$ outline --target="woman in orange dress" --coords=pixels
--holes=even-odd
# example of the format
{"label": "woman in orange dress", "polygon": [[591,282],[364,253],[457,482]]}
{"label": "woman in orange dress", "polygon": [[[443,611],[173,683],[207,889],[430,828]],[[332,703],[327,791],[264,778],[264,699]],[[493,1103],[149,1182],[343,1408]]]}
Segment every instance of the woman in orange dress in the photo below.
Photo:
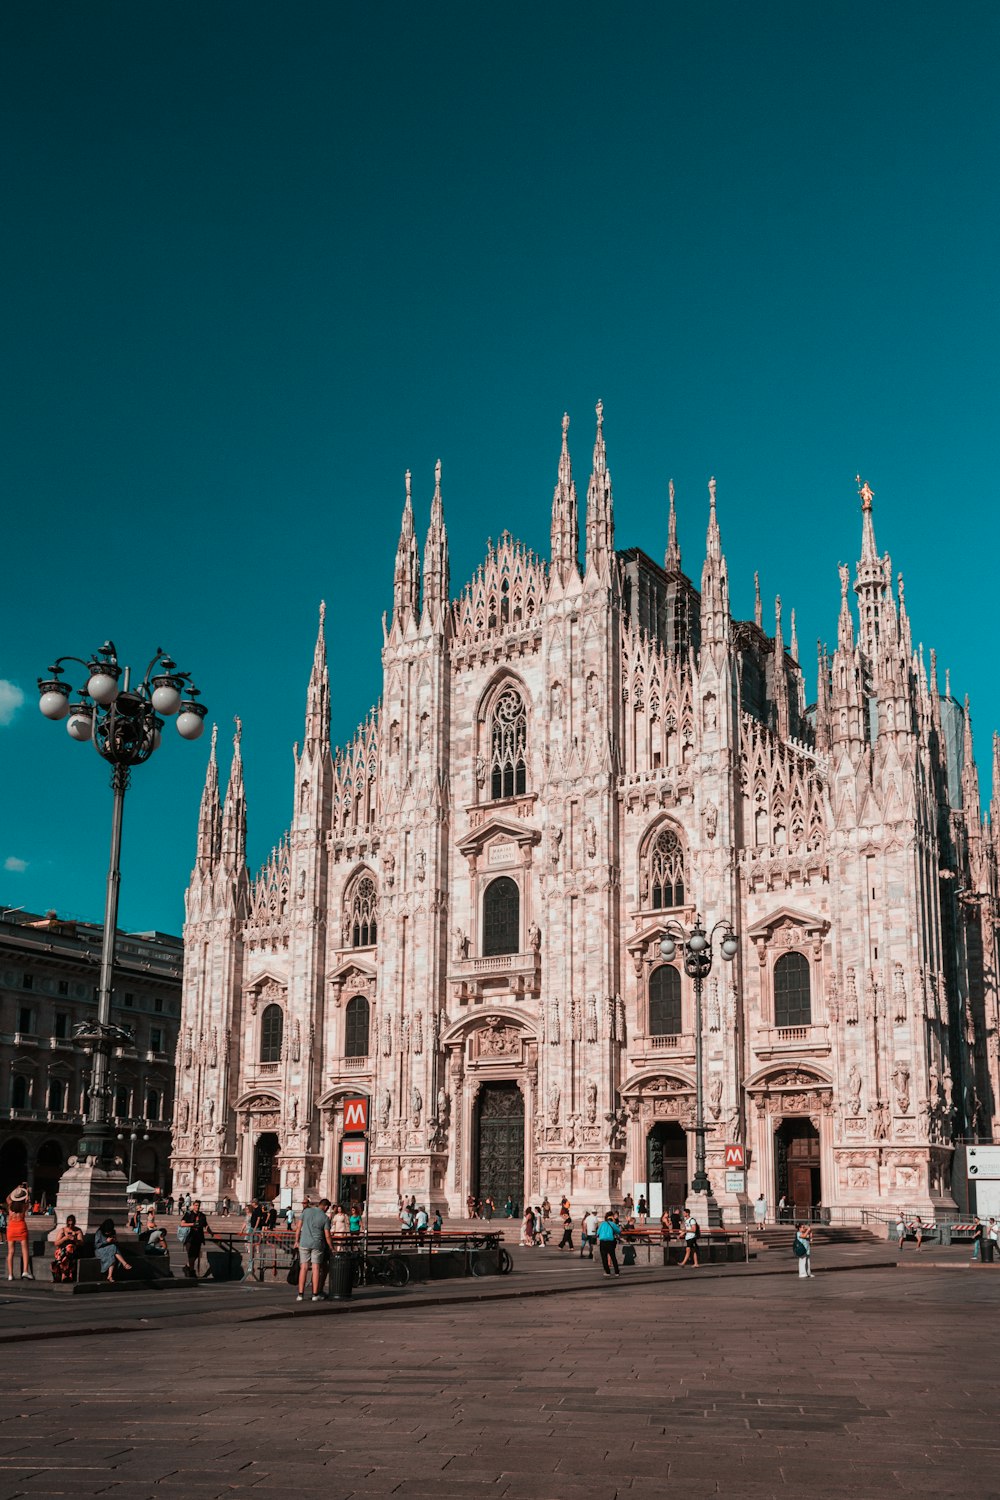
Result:
{"label": "woman in orange dress", "polygon": [[14,1189],[7,1199],[7,1278],[10,1282],[14,1279],[14,1247],[19,1247],[21,1259],[21,1279],[33,1279],[26,1218],[30,1202],[30,1196],[27,1183],[23,1183],[20,1187]]}

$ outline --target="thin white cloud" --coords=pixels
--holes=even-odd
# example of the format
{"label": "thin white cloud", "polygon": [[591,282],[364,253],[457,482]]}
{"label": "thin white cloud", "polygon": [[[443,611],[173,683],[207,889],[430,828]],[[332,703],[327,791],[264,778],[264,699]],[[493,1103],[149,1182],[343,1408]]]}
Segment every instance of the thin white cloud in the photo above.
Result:
{"label": "thin white cloud", "polygon": [[5,679],[0,679],[0,725],[9,725],[24,702],[24,692],[14,683]]}
{"label": "thin white cloud", "polygon": [[22,873],[28,868],[28,861],[15,856],[8,856],[5,861],[4,868],[7,872]]}

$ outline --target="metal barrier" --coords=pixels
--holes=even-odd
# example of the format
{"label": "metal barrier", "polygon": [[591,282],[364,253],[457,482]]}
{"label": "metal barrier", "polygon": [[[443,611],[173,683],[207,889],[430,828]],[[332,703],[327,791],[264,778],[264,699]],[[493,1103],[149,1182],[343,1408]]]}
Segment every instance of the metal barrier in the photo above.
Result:
{"label": "metal barrier", "polygon": [[[477,1258],[477,1252],[484,1251],[497,1254],[501,1271],[509,1271],[512,1265],[509,1254],[502,1250],[504,1232],[417,1232],[395,1231],[333,1236],[334,1253],[348,1251],[369,1263],[388,1256],[432,1256],[458,1252],[464,1256],[466,1276],[482,1274],[482,1263]],[[242,1280],[264,1283],[286,1277],[293,1261],[296,1244],[295,1230],[253,1230],[229,1236],[215,1232],[205,1241],[208,1252],[214,1244],[240,1259],[243,1266]]]}

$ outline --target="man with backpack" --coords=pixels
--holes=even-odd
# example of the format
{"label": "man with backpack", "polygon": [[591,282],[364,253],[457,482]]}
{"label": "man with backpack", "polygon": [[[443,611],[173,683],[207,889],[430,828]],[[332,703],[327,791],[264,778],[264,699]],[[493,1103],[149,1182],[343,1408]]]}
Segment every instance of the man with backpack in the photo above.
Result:
{"label": "man with backpack", "polygon": [[684,1257],[680,1263],[682,1267],[690,1264],[697,1268],[699,1264],[698,1251],[698,1240],[700,1232],[700,1227],[697,1220],[691,1212],[689,1208],[685,1207],[683,1225],[683,1230],[685,1249]]}

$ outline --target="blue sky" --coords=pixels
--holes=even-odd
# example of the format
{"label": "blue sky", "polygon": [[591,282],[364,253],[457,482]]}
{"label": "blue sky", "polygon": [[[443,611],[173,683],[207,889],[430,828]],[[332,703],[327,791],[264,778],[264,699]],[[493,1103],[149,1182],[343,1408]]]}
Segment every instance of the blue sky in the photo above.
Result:
{"label": "blue sky", "polygon": [[[412,468],[421,536],[440,456],[456,591],[504,526],[544,553],[563,411],[569,411],[577,483],[586,489],[596,398],[603,397],[619,544],[663,555],[668,478],[676,479],[685,569],[700,575],[709,475],[715,474],[735,611],[750,614],[755,567],[765,596],[795,607],[811,697],[817,636],[835,642],[839,560],[855,563],[861,542],[854,473],[873,486],[877,540],[904,572],[914,630],[971,697],[981,766],[1000,715],[993,612],[996,545],[998,141],[998,7],[864,4],[375,5],[10,0],[0,11],[0,127],[5,213],[0,465],[7,523],[0,671],[0,764],[3,776],[0,903],[100,917],[111,801],[102,762],[37,713],[33,679],[57,653],[86,653],[109,635],[136,666],[162,644],[197,675],[224,740],[242,715],[253,865],[284,830],[319,599],[328,600],[335,741],[345,741],[379,692],[381,638],[407,467]],[[134,780],[126,815],[122,919],[127,926],[179,929],[207,747],[171,738]]]}

